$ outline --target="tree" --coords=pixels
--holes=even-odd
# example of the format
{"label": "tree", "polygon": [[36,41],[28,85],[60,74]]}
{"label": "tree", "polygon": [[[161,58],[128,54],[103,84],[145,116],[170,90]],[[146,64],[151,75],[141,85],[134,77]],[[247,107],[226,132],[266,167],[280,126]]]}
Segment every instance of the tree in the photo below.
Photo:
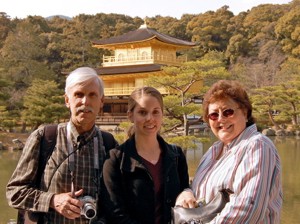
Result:
{"label": "tree", "polygon": [[215,12],[211,11],[199,15],[194,17],[187,25],[187,33],[192,36],[192,41],[196,42],[200,46],[199,50],[206,53],[212,50],[225,51],[229,40],[231,36],[227,29],[230,23],[230,19],[234,16],[232,12],[228,10],[228,6],[223,6]]}
{"label": "tree", "polygon": [[275,28],[275,32],[278,39],[279,39],[282,46],[283,51],[284,51],[291,54],[295,57],[300,58],[300,23],[299,25],[300,17],[300,4],[293,7],[291,7],[290,11],[280,18],[277,23]]}
{"label": "tree", "polygon": [[49,28],[43,19],[39,17],[28,17],[26,20],[20,21],[14,31],[9,33],[6,39],[3,47],[1,51],[1,55],[5,63],[2,63],[3,68],[7,77],[16,83],[14,84],[25,88],[30,84],[32,80],[36,78],[47,79],[54,79],[54,74],[50,70],[48,66],[48,60],[47,62],[48,55],[46,51],[47,40],[43,34],[49,31]]}
{"label": "tree", "polygon": [[174,137],[166,137],[167,141],[172,144],[174,144],[180,146],[183,150],[186,156],[187,149],[195,149],[197,148],[197,144],[195,144],[196,142],[200,143],[201,142],[207,141],[207,139],[205,138],[200,138],[200,139],[195,136],[178,136]]}
{"label": "tree", "polygon": [[259,34],[261,33],[265,33],[268,37],[275,37],[274,32],[274,27],[270,30],[267,28],[283,16],[288,10],[287,8],[281,5],[266,4],[262,4],[251,9],[245,18],[243,22],[244,31],[247,33],[247,38],[250,40],[254,38]]}
{"label": "tree", "polygon": [[252,102],[254,114],[256,114],[256,118],[261,122],[266,122],[268,118],[278,131],[279,128],[279,124],[278,124],[274,118],[273,113],[275,111],[276,111],[277,98],[274,94],[275,88],[273,87],[267,86],[269,87],[256,88],[258,89],[253,90],[253,92],[250,96]]}
{"label": "tree", "polygon": [[13,84],[11,83],[7,80],[0,77],[0,105],[5,105],[5,102],[9,99],[10,93],[9,95],[10,86]]}
{"label": "tree", "polygon": [[275,81],[277,85],[284,83],[287,81],[297,80],[299,76],[300,72],[300,59],[298,59],[293,57],[289,57],[280,65],[280,69],[276,74]]}
{"label": "tree", "polygon": [[221,53],[215,52],[210,52],[200,60],[185,63],[179,67],[168,66],[163,68],[164,74],[158,78],[156,77],[150,77],[147,82],[149,84],[158,87],[162,87],[170,91],[171,95],[164,97],[165,107],[167,114],[171,119],[168,123],[170,126],[164,131],[170,131],[177,127],[182,126],[184,127],[184,135],[188,135],[189,126],[188,115],[193,114],[199,115],[200,113],[199,105],[195,104],[194,98],[201,97],[205,89],[203,85],[209,86],[214,82],[219,79],[229,78],[229,74],[226,70],[222,58]]}
{"label": "tree", "polygon": [[238,57],[246,57],[248,54],[250,47],[248,40],[241,34],[237,34],[231,37],[227,46],[226,52],[226,56],[227,56],[232,64],[236,62]]}
{"label": "tree", "polygon": [[300,80],[293,80],[291,81],[286,81],[276,86],[266,86],[261,88],[255,89],[251,91],[251,97],[254,109],[258,116],[261,120],[259,121],[263,121],[266,114],[269,119],[275,127],[277,129],[279,129],[279,124],[282,123],[292,122],[293,125],[299,125],[298,117],[300,113],[299,109],[300,91]]}
{"label": "tree", "polygon": [[[283,116],[284,114],[287,118],[287,119],[291,120],[293,125],[298,125],[298,117],[300,113],[299,109],[300,93],[300,80],[297,81],[295,80],[291,81],[288,81],[278,86],[277,96],[280,100],[282,109],[280,114],[279,115]],[[285,108],[284,105],[288,105]]]}
{"label": "tree", "polygon": [[278,45],[276,41],[270,40],[263,45],[259,48],[258,55],[254,57],[241,57],[241,56],[237,58],[235,63],[230,65],[230,73],[235,74],[235,78],[239,80],[243,83],[249,88],[260,88],[266,86],[275,85],[276,83],[277,72],[280,70],[280,65],[286,60],[286,55],[282,51]]}
{"label": "tree", "polygon": [[282,17],[287,10],[285,6],[280,5],[264,4],[253,8],[246,13],[242,13],[232,19],[232,24],[229,25],[229,29],[233,34],[226,49],[226,55],[230,60],[231,63],[230,70],[239,70],[235,68],[236,66],[241,67],[241,66],[245,67],[244,74],[242,74],[243,78],[249,80],[247,83],[249,88],[259,88],[265,86],[274,85],[274,78],[280,67],[280,64],[284,61],[286,57],[282,51],[275,34],[275,27],[278,19]]}
{"label": "tree", "polygon": [[37,79],[32,82],[32,86],[29,87],[24,98],[24,105],[25,109],[22,112],[22,118],[24,122],[32,127],[33,130],[37,128],[40,125],[44,123],[49,123],[58,122],[62,119],[68,118],[68,111],[64,104],[63,91],[58,88],[58,84],[53,81],[49,81]]}
{"label": "tree", "polygon": [[2,12],[0,12],[0,48],[2,47],[3,43],[6,38],[8,34],[11,29],[11,22],[8,15],[6,13]]}
{"label": "tree", "polygon": [[278,87],[278,98],[281,100],[282,104],[280,116],[286,116],[291,120],[293,125],[299,125],[299,118],[300,110],[299,112],[300,90],[300,80],[299,76],[300,70],[300,60],[295,58],[289,58],[281,65],[281,69],[278,73],[275,80]]}
{"label": "tree", "polygon": [[10,129],[15,126],[16,122],[16,116],[14,116],[15,114],[9,112],[7,107],[8,103],[7,102],[9,99],[11,95],[11,93],[10,92],[12,83],[11,83],[7,80],[0,77],[0,127],[2,128],[6,128]]}
{"label": "tree", "polygon": [[[186,34],[186,27],[188,22],[191,17],[187,16],[189,15],[184,15],[181,20],[179,20],[175,18],[167,16],[168,17],[156,16],[152,18],[147,18],[146,20],[148,27],[154,29],[158,32],[174,37],[180,39],[190,41],[191,37]],[[167,26],[165,25],[168,24]]]}

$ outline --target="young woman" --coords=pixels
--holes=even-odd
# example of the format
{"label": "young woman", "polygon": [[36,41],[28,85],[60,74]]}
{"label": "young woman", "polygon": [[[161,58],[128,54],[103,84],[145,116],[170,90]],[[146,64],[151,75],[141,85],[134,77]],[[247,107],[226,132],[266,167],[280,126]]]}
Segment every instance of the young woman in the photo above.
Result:
{"label": "young woman", "polygon": [[128,102],[128,118],[133,124],[132,132],[130,138],[124,143],[115,149],[111,150],[108,158],[104,165],[103,172],[103,180],[104,184],[102,197],[105,209],[107,215],[108,223],[130,223],[153,224],[170,223],[171,219],[171,207],[174,206],[177,195],[184,189],[189,186],[188,169],[186,159],[181,148],[167,143],[164,140],[159,134],[163,119],[163,100],[159,91],[151,87],[143,87],[132,92]]}

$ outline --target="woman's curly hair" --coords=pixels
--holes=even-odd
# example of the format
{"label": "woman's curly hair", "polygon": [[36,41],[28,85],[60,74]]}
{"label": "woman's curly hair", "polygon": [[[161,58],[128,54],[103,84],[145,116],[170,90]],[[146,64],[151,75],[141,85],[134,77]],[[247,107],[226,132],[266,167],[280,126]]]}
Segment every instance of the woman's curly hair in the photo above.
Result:
{"label": "woman's curly hair", "polygon": [[235,101],[239,106],[243,110],[247,111],[247,120],[248,120],[246,124],[247,127],[255,123],[255,119],[252,115],[252,107],[251,102],[247,93],[243,86],[238,82],[237,81],[229,80],[221,80],[215,83],[214,83],[208,91],[204,96],[203,103],[203,121],[208,122],[208,105],[217,101],[227,99],[231,99]]}

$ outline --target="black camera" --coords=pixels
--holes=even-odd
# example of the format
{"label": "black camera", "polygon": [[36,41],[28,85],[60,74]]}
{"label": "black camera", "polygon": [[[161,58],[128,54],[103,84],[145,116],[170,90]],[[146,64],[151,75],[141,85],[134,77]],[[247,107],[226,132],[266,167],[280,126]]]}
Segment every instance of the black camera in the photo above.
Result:
{"label": "black camera", "polygon": [[97,205],[96,201],[93,197],[89,196],[84,196],[77,199],[84,203],[81,209],[81,215],[86,216],[84,217],[88,219],[92,219],[96,216],[97,212]]}

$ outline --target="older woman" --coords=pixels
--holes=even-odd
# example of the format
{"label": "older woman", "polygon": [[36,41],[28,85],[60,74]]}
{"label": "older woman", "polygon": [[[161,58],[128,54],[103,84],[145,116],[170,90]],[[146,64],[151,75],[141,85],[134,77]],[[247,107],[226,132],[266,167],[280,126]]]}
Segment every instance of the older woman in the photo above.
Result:
{"label": "older woman", "polygon": [[203,198],[208,204],[220,190],[225,189],[230,193],[230,200],[226,205],[220,214],[215,217],[210,223],[276,223],[280,223],[280,212],[282,204],[281,168],[280,161],[276,148],[270,139],[258,132],[252,116],[252,105],[246,92],[238,82],[221,80],[214,84],[206,94],[203,103],[204,119],[209,125],[212,131],[219,140],[211,146],[207,153],[203,156],[194,178],[191,189],[187,189],[180,194],[177,199],[176,204],[181,206],[190,208],[195,207],[196,201]]}

